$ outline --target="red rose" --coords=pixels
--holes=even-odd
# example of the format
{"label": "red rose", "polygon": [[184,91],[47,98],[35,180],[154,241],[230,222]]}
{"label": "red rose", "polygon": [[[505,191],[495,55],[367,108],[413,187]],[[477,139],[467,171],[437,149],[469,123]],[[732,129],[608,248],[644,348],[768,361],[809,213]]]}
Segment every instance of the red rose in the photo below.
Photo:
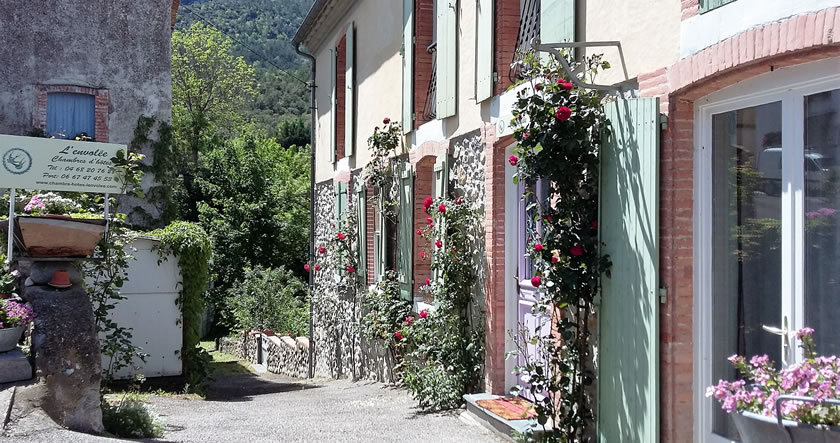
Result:
{"label": "red rose", "polygon": [[322,267],[318,264],[314,264],[316,265],[314,267],[315,271],[319,271],[321,268]]}
{"label": "red rose", "polygon": [[430,278],[426,278],[425,281],[425,283],[428,287],[431,283]]}
{"label": "red rose", "polygon": [[552,263],[555,263],[559,261],[559,257],[557,256],[552,256]]}
{"label": "red rose", "polygon": [[561,84],[561,85],[565,83],[566,81],[562,78],[558,78],[556,81],[557,84]]}
{"label": "red rose", "polygon": [[438,207],[439,212],[444,213],[446,212],[446,206],[442,204]]}
{"label": "red rose", "polygon": [[508,162],[509,162],[511,166],[516,166],[518,162],[518,158],[516,155],[512,155],[508,157]]}
{"label": "red rose", "polygon": [[416,232],[417,235],[420,236],[422,235],[422,233],[420,229],[417,229]]}
{"label": "red rose", "polygon": [[401,340],[403,337],[399,331],[395,332],[394,336],[396,339],[397,340]]}
{"label": "red rose", "polygon": [[326,253],[326,248],[323,246],[322,246],[318,248],[318,250],[319,254],[323,254],[322,255]]}
{"label": "red rose", "polygon": [[426,310],[424,310],[419,313],[419,317],[424,319],[427,318],[428,314],[428,311]]}
{"label": "red rose", "polygon": [[433,223],[433,219],[431,217],[427,217],[426,220],[427,223],[431,224]]}
{"label": "red rose", "polygon": [[580,256],[584,254],[584,251],[582,247],[578,245],[575,245],[571,247],[570,252],[572,256]]}
{"label": "red rose", "polygon": [[558,108],[555,115],[558,120],[562,121],[568,121],[571,116],[571,109],[565,106],[560,106],[562,107]]}
{"label": "red rose", "polygon": [[536,84],[534,88],[536,89],[534,90],[540,91],[542,89],[543,85],[538,83],[539,84]]}
{"label": "red rose", "polygon": [[348,273],[353,273],[355,272],[355,268],[352,266],[347,265],[346,269]]}
{"label": "red rose", "polygon": [[459,205],[461,205],[463,202],[463,197],[460,197],[460,196],[456,198],[455,203]]}
{"label": "red rose", "polygon": [[544,248],[542,244],[541,243],[537,243],[534,245],[534,249],[538,252],[540,252],[544,250]]}
{"label": "red rose", "polygon": [[544,219],[550,223],[553,222],[553,217],[550,215],[546,215]]}
{"label": "red rose", "polygon": [[533,276],[530,281],[534,287],[539,287],[541,284],[541,278],[538,276]]}
{"label": "red rose", "polygon": [[343,240],[347,237],[346,236],[344,233],[340,232],[337,233],[337,237],[339,240]]}
{"label": "red rose", "polygon": [[529,138],[530,134],[529,132],[525,132],[522,137],[524,139],[522,140],[527,140]]}
{"label": "red rose", "polygon": [[438,239],[435,243],[435,245],[439,248],[443,247],[442,246],[442,242],[439,240]]}
{"label": "red rose", "polygon": [[592,223],[592,228],[597,228],[598,226],[598,222],[599,221],[595,220]]}
{"label": "red rose", "polygon": [[426,198],[424,202],[424,207],[427,212],[433,203],[433,198],[430,196]]}
{"label": "red rose", "polygon": [[419,255],[421,259],[425,259],[426,255],[425,251],[421,251]]}
{"label": "red rose", "polygon": [[414,320],[415,319],[411,316],[407,316],[405,319],[405,322],[407,325],[411,325]]}
{"label": "red rose", "polygon": [[387,117],[383,119],[383,123],[387,125],[388,124],[390,123],[390,119]]}
{"label": "red rose", "polygon": [[574,85],[572,83],[568,82],[567,83],[563,83],[563,85],[562,85],[564,89],[569,90],[573,89]]}
{"label": "red rose", "polygon": [[306,272],[310,272],[310,265],[308,264],[304,264],[304,269]]}

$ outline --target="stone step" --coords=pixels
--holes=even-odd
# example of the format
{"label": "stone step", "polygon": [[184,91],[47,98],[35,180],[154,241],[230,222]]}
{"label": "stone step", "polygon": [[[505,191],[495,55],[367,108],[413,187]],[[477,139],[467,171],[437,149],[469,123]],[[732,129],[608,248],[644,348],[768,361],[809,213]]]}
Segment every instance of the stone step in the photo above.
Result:
{"label": "stone step", "polygon": [[492,431],[497,434],[512,440],[515,433],[525,433],[528,429],[532,429],[535,435],[542,433],[542,427],[533,419],[507,420],[484,408],[477,404],[477,401],[482,400],[504,398],[501,396],[484,393],[478,393],[476,394],[468,394],[463,397],[466,402],[466,414],[469,419]]}
{"label": "stone step", "polygon": [[29,361],[18,347],[13,350],[8,352],[0,353],[0,384],[32,379],[33,375],[33,371]]}

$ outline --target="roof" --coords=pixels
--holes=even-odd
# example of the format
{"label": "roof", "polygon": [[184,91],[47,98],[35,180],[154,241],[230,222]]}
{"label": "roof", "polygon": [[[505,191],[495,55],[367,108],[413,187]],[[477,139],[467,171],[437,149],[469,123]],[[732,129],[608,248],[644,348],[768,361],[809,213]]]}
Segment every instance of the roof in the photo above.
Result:
{"label": "roof", "polygon": [[330,33],[333,30],[338,26],[339,22],[344,16],[355,4],[356,0],[315,0],[312,6],[292,39],[293,47],[301,43],[311,52],[318,50]]}

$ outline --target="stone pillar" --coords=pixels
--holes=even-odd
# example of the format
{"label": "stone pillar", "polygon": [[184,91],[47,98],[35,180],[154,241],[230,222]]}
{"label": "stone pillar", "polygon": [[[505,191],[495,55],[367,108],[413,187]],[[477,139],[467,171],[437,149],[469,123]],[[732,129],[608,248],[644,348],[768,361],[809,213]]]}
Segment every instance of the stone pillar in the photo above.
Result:
{"label": "stone pillar", "polygon": [[[71,430],[97,434],[103,431],[100,397],[101,365],[101,354],[91,300],[80,284],[80,277],[73,264],[65,262],[37,262],[32,265],[29,283],[24,292],[25,299],[30,302],[35,314],[35,326],[32,338],[32,349],[38,381],[35,404],[60,425]],[[53,269],[66,269],[70,271],[72,286],[63,290],[46,285]]]}

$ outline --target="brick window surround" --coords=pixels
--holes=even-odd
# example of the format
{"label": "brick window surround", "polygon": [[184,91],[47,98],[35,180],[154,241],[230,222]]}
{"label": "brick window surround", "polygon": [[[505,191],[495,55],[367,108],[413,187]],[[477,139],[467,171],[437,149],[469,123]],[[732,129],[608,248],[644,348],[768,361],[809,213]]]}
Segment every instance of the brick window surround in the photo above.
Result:
{"label": "brick window surround", "polygon": [[495,40],[494,45],[495,49],[494,70],[496,79],[494,89],[494,93],[497,95],[502,93],[510,87],[512,83],[509,77],[509,73],[511,62],[514,58],[521,18],[521,0],[496,0],[495,8]]}
{"label": "brick window surround", "polygon": [[[662,306],[660,314],[660,415],[661,442],[693,441],[695,395],[703,395],[694,391],[693,294],[694,238],[693,234],[694,164],[694,102],[713,92],[741,81],[779,68],[834,57],[840,57],[840,43],[833,37],[840,28],[840,8],[835,7],[787,18],[783,20],[754,27],[682,59],[672,66],[639,76],[639,88],[642,96],[660,96],[661,112],[668,114],[668,127],[662,134],[660,166],[660,285],[668,290],[667,303]],[[683,13],[696,13],[697,0],[683,1]]]}
{"label": "brick window surround", "polygon": [[415,18],[414,83],[414,129],[418,128],[427,121],[425,113],[425,107],[432,77],[435,54],[429,52],[428,47],[434,42],[435,16],[435,0],[415,0],[415,8],[414,12]]}
{"label": "brick window surround", "polygon": [[[426,219],[429,215],[425,211],[424,202],[427,197],[433,196],[434,165],[436,160],[436,156],[425,156],[414,164],[415,171],[414,190],[414,225],[415,229],[425,227],[427,223]],[[431,277],[431,260],[414,258],[413,263],[414,293],[416,297],[420,292],[419,288],[425,284],[425,280]],[[427,239],[415,235],[413,256],[418,258],[421,251],[430,250],[431,246]]]}
{"label": "brick window surround", "polygon": [[94,139],[98,142],[109,142],[109,128],[108,124],[109,108],[109,93],[107,89],[95,88],[81,86],[67,85],[39,85],[35,86],[36,94],[36,108],[33,117],[33,126],[42,130],[47,131],[47,96],[51,93],[71,93],[89,95],[94,96],[95,118],[95,130]]}

